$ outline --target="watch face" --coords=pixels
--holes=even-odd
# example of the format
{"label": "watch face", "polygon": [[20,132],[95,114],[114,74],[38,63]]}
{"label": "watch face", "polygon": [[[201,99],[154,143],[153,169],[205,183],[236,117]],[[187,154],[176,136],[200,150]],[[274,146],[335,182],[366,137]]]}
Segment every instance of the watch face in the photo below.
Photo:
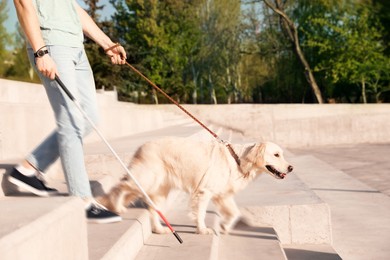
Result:
{"label": "watch face", "polygon": [[44,55],[49,53],[48,50],[38,50],[35,54],[34,56],[36,57],[40,57],[44,56]]}
{"label": "watch face", "polygon": [[45,51],[43,50],[39,50],[37,54],[40,58],[41,57],[45,55]]}

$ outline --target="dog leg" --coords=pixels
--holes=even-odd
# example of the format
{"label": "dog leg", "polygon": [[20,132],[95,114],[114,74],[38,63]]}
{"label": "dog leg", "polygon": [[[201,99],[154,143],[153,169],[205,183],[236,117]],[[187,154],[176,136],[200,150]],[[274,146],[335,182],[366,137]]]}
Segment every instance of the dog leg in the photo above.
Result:
{"label": "dog leg", "polygon": [[123,212],[122,202],[122,198],[127,191],[123,189],[122,188],[123,184],[119,184],[115,186],[108,193],[96,199],[99,203],[106,207],[109,210],[118,213],[118,214]]}
{"label": "dog leg", "polygon": [[125,212],[130,204],[134,202],[137,198],[141,197],[141,195],[135,192],[125,192],[127,193],[123,193],[121,197],[118,199],[117,206],[118,210],[121,210],[118,212]]}
{"label": "dog leg", "polygon": [[[165,227],[161,224],[160,217],[156,210],[149,206],[149,211],[151,215],[151,219],[152,231],[153,233],[162,234],[166,234],[171,232],[171,230],[167,227]],[[153,198],[151,197],[152,200],[158,209],[164,204],[165,198],[162,196],[153,196]]]}
{"label": "dog leg", "polygon": [[212,234],[214,233],[213,229],[209,228],[206,227],[205,220],[207,207],[212,196],[211,192],[207,191],[199,191],[199,192],[193,195],[191,202],[192,214],[195,218],[196,223],[197,227],[196,233],[201,234]]}
{"label": "dog leg", "polygon": [[129,185],[127,182],[122,182],[112,188],[108,195],[110,201],[110,205],[109,209],[114,211],[117,213],[122,213],[126,211],[127,207],[130,203],[129,197],[130,198],[135,199],[136,195],[133,190]]}
{"label": "dog leg", "polygon": [[221,230],[222,233],[228,233],[237,222],[240,218],[241,213],[234,200],[233,196],[228,196],[226,197],[219,197],[213,198],[213,201],[217,208],[220,214],[222,215]]}

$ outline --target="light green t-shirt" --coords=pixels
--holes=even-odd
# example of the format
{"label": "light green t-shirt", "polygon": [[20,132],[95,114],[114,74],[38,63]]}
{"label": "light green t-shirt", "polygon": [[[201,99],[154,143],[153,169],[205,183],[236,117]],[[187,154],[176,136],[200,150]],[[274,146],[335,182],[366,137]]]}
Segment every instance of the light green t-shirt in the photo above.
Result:
{"label": "light green t-shirt", "polygon": [[46,45],[57,45],[73,47],[82,47],[84,38],[82,30],[82,26],[75,7],[75,0],[33,0],[33,3],[36,9],[41,29],[42,35]]}

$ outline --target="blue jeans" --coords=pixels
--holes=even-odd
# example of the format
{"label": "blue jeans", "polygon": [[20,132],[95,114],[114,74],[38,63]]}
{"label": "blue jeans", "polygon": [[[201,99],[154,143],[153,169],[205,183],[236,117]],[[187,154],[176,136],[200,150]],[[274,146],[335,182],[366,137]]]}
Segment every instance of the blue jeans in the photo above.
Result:
{"label": "blue jeans", "polygon": [[[38,73],[46,91],[49,100],[54,113],[57,127],[55,131],[48,136],[26,159],[30,164],[40,171],[43,172],[60,157],[67,184],[70,195],[84,198],[88,198],[92,197],[90,185],[84,162],[83,143],[83,137],[90,133],[92,129],[88,121],[83,116],[74,104],[59,87],[56,81],[47,78]],[[60,46],[48,46],[49,53],[56,63],[60,78],[76,99],[90,119],[96,124],[98,118],[95,87],[92,71],[84,49]],[[28,53],[30,61],[36,70],[32,48],[28,49]]]}

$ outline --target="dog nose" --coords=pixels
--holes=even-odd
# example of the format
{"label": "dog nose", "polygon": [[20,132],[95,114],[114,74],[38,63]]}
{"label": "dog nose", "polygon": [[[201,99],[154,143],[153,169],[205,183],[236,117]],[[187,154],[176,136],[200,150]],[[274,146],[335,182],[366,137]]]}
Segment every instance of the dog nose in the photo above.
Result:
{"label": "dog nose", "polygon": [[293,166],[289,165],[288,168],[288,172],[292,172],[294,168]]}

